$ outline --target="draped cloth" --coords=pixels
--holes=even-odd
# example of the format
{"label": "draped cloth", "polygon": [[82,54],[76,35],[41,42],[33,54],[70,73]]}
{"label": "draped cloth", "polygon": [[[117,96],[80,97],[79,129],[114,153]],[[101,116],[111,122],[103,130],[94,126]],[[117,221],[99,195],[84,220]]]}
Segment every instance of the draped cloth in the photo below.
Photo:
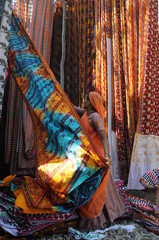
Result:
{"label": "draped cloth", "polygon": [[139,39],[139,56],[140,66],[138,75],[139,79],[139,88],[140,94],[138,112],[138,118],[133,149],[130,169],[128,183],[128,188],[133,189],[143,189],[143,186],[139,183],[140,179],[146,172],[155,168],[159,168],[159,105],[159,43],[158,20],[158,0],[150,0],[148,1],[141,1],[139,8],[139,27],[141,35]]}
{"label": "draped cloth", "polygon": [[120,177],[127,182],[128,179],[128,188],[140,188],[141,186],[139,182],[140,177],[148,170],[158,166],[158,136],[159,126],[158,121],[159,117],[158,100],[158,65],[159,67],[158,58],[158,24],[157,16],[158,2],[157,0],[127,1],[118,1],[112,0],[112,56],[113,82],[112,82],[114,91],[112,103],[113,124],[113,128],[116,132],[117,140],[118,157]]}
{"label": "draped cloth", "polygon": [[[25,198],[27,204],[32,207],[43,209],[50,209],[54,212],[67,212],[82,205],[88,201],[100,184],[107,171],[107,167],[104,159],[101,154],[96,152],[92,143],[90,143],[89,138],[85,130],[81,124],[80,120],[73,106],[66,95],[61,88],[47,64],[43,58],[38,52],[36,48],[19,21],[17,17],[13,14],[10,36],[9,63],[12,73],[21,91],[30,111],[34,126],[34,134],[37,157],[36,168],[36,178],[32,178],[28,176],[24,176],[24,181],[21,186],[21,193]],[[17,196],[17,206],[20,201]]]}

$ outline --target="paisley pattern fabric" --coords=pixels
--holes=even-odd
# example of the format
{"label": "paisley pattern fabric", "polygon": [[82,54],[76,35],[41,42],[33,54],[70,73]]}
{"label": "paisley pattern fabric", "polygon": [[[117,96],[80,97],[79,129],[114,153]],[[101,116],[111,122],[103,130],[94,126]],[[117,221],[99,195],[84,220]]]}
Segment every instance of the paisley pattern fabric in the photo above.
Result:
{"label": "paisley pattern fabric", "polygon": [[39,53],[31,40],[15,15],[12,20],[9,53],[9,65],[13,75],[22,93],[30,111],[33,120],[34,128],[34,134],[37,154],[36,173],[36,179],[26,176],[24,184],[22,184],[22,188],[26,201],[30,206],[45,209],[50,209],[54,212],[67,212],[72,209],[77,208],[88,201],[98,187],[107,171],[107,167],[104,159],[100,154],[95,152],[93,143],[90,143],[89,138],[81,124],[78,116],[73,106],[66,95],[61,88],[47,64]]}
{"label": "paisley pattern fabric", "polygon": [[0,4],[0,118],[1,116],[2,108],[2,104],[4,92],[4,88],[6,76],[6,71],[7,59],[9,40],[9,32],[10,28],[12,11],[11,10],[11,0],[2,0]]}

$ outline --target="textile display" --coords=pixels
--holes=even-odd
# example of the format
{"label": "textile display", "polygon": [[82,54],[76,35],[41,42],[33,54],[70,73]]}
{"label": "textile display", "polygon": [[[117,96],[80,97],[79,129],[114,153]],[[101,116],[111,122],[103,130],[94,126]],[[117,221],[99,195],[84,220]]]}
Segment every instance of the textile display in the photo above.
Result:
{"label": "textile display", "polygon": [[[77,114],[74,108],[56,80],[53,74],[41,55],[37,51],[31,40],[20,23],[17,17],[13,16],[12,21],[11,30],[9,56],[9,65],[13,75],[23,95],[31,114],[34,125],[34,134],[36,146],[37,159],[36,166],[36,178],[34,179],[28,176],[24,176],[25,179],[21,189],[21,193],[25,198],[28,205],[32,207],[44,209],[50,209],[54,212],[67,212],[80,206],[88,201],[100,184],[105,174],[107,174],[107,167],[104,158],[97,153],[94,145],[89,141],[89,137],[81,124]],[[18,207],[21,196],[15,200]]]}
{"label": "textile display", "polygon": [[116,133],[117,141],[117,153],[119,169],[119,177],[127,182],[131,155],[136,126],[137,106],[138,97],[136,89],[137,87],[137,42],[138,38],[137,32],[138,26],[136,25],[137,21],[137,9],[136,2],[128,1],[127,2],[121,1],[117,1],[113,0],[112,3],[112,86],[113,90],[112,99],[112,130]]}
{"label": "textile display", "polygon": [[[119,173],[123,180],[128,181],[128,188],[134,189],[138,189],[142,188],[139,179],[146,171],[154,168],[152,163],[157,164],[159,158],[157,150],[158,140],[158,116],[159,112],[158,107],[158,58],[158,30],[157,15],[158,1],[154,0],[147,1],[143,0],[138,2],[136,1],[112,1],[112,76],[113,80],[112,83],[114,91],[112,102],[113,130],[116,131],[119,168]],[[149,146],[153,140],[153,144],[152,150],[146,147],[145,142],[141,147],[141,140],[147,142]],[[152,159],[151,159],[148,152],[151,152]],[[142,168],[144,172],[140,172]],[[149,144],[147,141],[149,137]]]}
{"label": "textile display", "polygon": [[6,77],[7,58],[8,53],[9,37],[9,33],[11,21],[12,11],[11,0],[2,0],[0,6],[0,116],[1,118],[2,109],[2,105],[4,93],[4,88]]}
{"label": "textile display", "polygon": [[[95,90],[103,97],[103,101],[106,109],[107,105],[107,52],[106,33],[109,37],[110,31],[110,5],[111,5],[109,1],[76,1],[72,1],[68,0],[67,3],[66,13],[67,17],[66,28],[66,58],[67,60],[65,66],[66,71],[65,74],[66,78],[65,83],[65,90],[74,104],[77,106],[83,107],[84,101],[84,96],[89,92]],[[107,122],[107,113],[105,113],[105,122]]]}
{"label": "textile display", "polygon": [[[159,150],[158,152],[159,144],[159,89],[158,85],[159,77],[159,45],[158,22],[158,14],[157,10],[158,6],[158,0],[149,0],[142,3],[140,7],[140,11],[139,22],[140,29],[143,29],[142,33],[143,35],[141,40],[143,40],[142,44],[139,49],[139,54],[141,61],[141,65],[139,69],[139,82],[140,98],[138,112],[138,117],[137,126],[131,161],[131,163],[128,181],[128,189],[143,189],[143,187],[139,182],[144,173],[155,168],[159,168]],[[143,11],[145,13],[144,20],[142,15]]]}
{"label": "textile display", "polygon": [[[11,75],[10,82],[11,82],[8,93],[8,105],[3,107],[7,108],[6,128],[5,137],[5,164],[9,164],[10,174],[27,175],[34,176],[35,172],[36,158],[36,154],[34,142],[33,131],[33,126],[31,117],[27,107],[25,103],[22,98],[22,95],[17,86],[12,76]],[[12,2],[12,6],[18,16],[23,24],[24,27],[41,53],[45,58],[45,59],[49,64],[50,58],[50,52],[52,31],[54,8],[54,1],[50,0],[14,0]]]}

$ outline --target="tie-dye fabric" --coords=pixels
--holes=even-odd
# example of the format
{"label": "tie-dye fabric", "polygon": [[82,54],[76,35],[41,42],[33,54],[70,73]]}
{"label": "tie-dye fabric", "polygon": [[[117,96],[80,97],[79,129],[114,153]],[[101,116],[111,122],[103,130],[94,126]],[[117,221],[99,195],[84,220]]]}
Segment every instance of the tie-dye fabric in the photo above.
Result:
{"label": "tie-dye fabric", "polygon": [[38,52],[16,16],[14,14],[12,21],[11,30],[9,56],[9,64],[13,75],[19,87],[22,92],[31,113],[34,125],[34,132],[37,156],[36,179],[26,176],[22,189],[28,204],[33,207],[52,209],[53,212],[66,212],[79,207],[88,201],[98,187],[107,171],[107,168],[104,160],[100,154],[95,152],[93,145],[81,124],[77,114],[65,93],[64,93],[44,59]]}

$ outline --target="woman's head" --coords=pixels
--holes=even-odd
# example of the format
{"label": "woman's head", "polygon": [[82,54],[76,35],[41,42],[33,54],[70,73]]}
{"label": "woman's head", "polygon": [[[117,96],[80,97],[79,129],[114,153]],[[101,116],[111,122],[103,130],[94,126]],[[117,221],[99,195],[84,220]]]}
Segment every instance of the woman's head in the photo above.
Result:
{"label": "woman's head", "polygon": [[89,101],[92,106],[98,113],[101,117],[104,123],[104,111],[105,111],[103,103],[102,98],[99,93],[95,92],[90,92],[89,95]]}

